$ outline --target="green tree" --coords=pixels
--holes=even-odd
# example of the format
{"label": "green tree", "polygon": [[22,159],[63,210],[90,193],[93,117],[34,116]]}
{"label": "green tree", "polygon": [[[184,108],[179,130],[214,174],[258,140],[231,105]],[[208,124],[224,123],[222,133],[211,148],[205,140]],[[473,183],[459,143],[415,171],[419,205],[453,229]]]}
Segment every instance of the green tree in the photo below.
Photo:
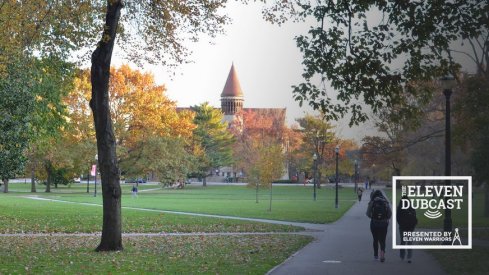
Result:
{"label": "green tree", "polygon": [[199,156],[199,163],[198,172],[203,178],[203,185],[206,186],[206,177],[208,174],[210,169],[224,166],[231,165],[233,161],[232,148],[234,142],[234,138],[230,131],[227,128],[227,123],[223,122],[223,115],[221,111],[212,107],[206,102],[200,105],[192,106],[191,109],[195,112],[194,123],[197,127],[194,130],[194,136],[204,153]]}
{"label": "green tree", "polygon": [[[418,89],[411,83],[418,81],[427,81],[450,73],[456,77],[461,64],[457,63],[457,56],[468,57],[472,59],[479,70],[488,75],[489,46],[487,40],[489,33],[489,21],[487,16],[489,5],[487,1],[369,1],[357,0],[319,1],[297,0],[295,1],[277,1],[264,13],[267,19],[280,23],[286,20],[291,14],[293,18],[315,20],[318,24],[311,27],[307,35],[301,35],[296,38],[297,45],[303,54],[304,82],[293,87],[294,98],[301,104],[307,103],[315,109],[321,110],[330,119],[337,119],[351,113],[350,125],[365,122],[368,118],[364,103],[376,113],[387,107],[400,106],[400,119],[407,117],[418,110],[420,102],[427,102],[434,90]],[[328,91],[324,81],[329,81],[336,94]],[[467,45],[464,50],[456,49],[459,45]]]}
{"label": "green tree", "polygon": [[[66,144],[60,141],[62,138],[62,131],[67,125],[67,109],[63,99],[72,88],[74,77],[74,67],[72,63],[64,62],[55,56],[51,56],[32,60],[32,65],[27,67],[33,72],[32,80],[34,84],[31,89],[31,95],[34,99],[35,103],[31,111],[32,116],[31,125],[31,130],[32,134],[29,146],[30,166],[34,168],[38,162],[46,171],[47,179],[46,192],[50,192],[51,177],[52,172],[64,171],[70,169],[67,159],[61,152],[65,152]],[[32,176],[31,183],[31,191],[35,193],[35,180]]]}
{"label": "green tree", "polygon": [[[3,72],[3,81],[11,81],[10,77],[16,76],[24,83],[22,87],[22,93],[20,104],[25,100],[25,106],[17,106],[20,102],[16,100],[8,100],[3,102],[6,109],[8,105],[14,110],[21,107],[24,111],[17,114],[15,119],[28,128],[28,131],[23,131],[22,135],[29,134],[28,147],[28,152],[24,146],[20,146],[23,142],[19,135],[19,152],[28,153],[31,168],[33,163],[47,161],[44,157],[47,153],[47,151],[54,148],[55,138],[59,136],[59,131],[65,123],[65,107],[61,100],[66,91],[70,89],[72,78],[72,65],[62,61],[55,57],[33,58],[27,55],[23,55],[16,60],[21,60],[21,64],[15,65],[10,63],[10,68]],[[31,191],[35,192],[35,185],[33,176]],[[17,80],[12,82],[12,87],[9,89],[15,89]],[[17,72],[12,71],[12,66],[17,66]],[[24,160],[18,159],[19,164],[24,163]],[[12,173],[18,172],[18,169],[12,169]],[[27,100],[24,96],[29,97]],[[5,117],[7,120],[10,116]]]}
{"label": "green tree", "polygon": [[[303,142],[300,151],[303,155],[303,162],[310,164],[316,165],[319,167],[310,167],[311,169],[317,171],[318,174],[312,176],[315,178],[314,183],[320,189],[321,175],[320,168],[325,164],[325,160],[331,157],[332,147],[336,140],[336,136],[333,130],[333,126],[321,115],[314,116],[308,114],[296,120],[299,124],[301,130],[303,134]],[[316,163],[311,162],[314,153],[317,157]]]}
{"label": "green tree", "polygon": [[30,72],[25,70],[23,65],[26,60],[19,58],[12,61],[5,65],[0,73],[0,131],[2,134],[0,136],[0,176],[4,186],[3,192],[8,193],[8,180],[15,177],[17,173],[22,173],[26,159],[24,153],[27,148],[31,130],[30,125],[32,117],[29,115],[34,105],[34,101],[30,89],[33,85]]}
{"label": "green tree", "polygon": [[191,172],[196,162],[191,154],[188,153],[186,144],[183,138],[173,137],[163,137],[154,135],[142,140],[138,141],[132,154],[133,156],[125,162],[124,166],[128,167],[124,170],[129,174],[138,174],[142,172],[146,174],[153,173],[157,176],[161,183],[168,184],[172,184],[178,181],[182,181],[186,178],[187,174]]}

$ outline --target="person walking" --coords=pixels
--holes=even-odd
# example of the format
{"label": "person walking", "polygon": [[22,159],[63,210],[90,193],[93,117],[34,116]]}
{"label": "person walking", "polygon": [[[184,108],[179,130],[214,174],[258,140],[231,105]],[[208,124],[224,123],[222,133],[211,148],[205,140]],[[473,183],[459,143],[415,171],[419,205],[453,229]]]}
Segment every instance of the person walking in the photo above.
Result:
{"label": "person walking", "polygon": [[361,187],[357,188],[357,192],[358,200],[360,203],[363,193],[363,189],[364,188]]}
{"label": "person walking", "polygon": [[380,190],[373,190],[371,194],[371,199],[368,205],[366,215],[371,219],[370,226],[371,231],[373,238],[373,242],[374,256],[375,260],[379,259],[379,244],[380,246],[380,261],[383,262],[385,261],[385,245],[387,232],[389,223],[392,213],[389,203]]}
{"label": "person walking", "polygon": [[137,199],[138,193],[138,189],[137,187],[133,185],[131,192],[132,190],[132,195],[133,199],[135,196]]}
{"label": "person walking", "polygon": [[[399,202],[396,212],[396,219],[399,226],[400,242],[401,245],[409,245],[413,242],[409,241],[404,241],[403,237],[405,232],[412,232],[414,231],[418,221],[417,222],[416,212],[414,208],[413,209],[410,203],[407,209],[402,209],[402,201],[410,199],[404,194]],[[407,252],[407,259],[408,263],[412,263],[412,249],[400,249],[400,256],[402,260],[404,260]]]}

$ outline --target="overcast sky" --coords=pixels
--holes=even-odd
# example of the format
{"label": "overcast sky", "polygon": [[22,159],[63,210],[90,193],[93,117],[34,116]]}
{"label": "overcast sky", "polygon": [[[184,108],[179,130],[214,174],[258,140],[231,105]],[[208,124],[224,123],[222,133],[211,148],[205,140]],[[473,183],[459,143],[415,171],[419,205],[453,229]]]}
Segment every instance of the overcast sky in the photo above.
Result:
{"label": "overcast sky", "polygon": [[[245,5],[233,1],[228,4],[227,12],[234,22],[226,27],[226,34],[218,37],[209,44],[209,39],[205,39],[198,43],[189,44],[189,49],[194,53],[191,57],[192,63],[183,65],[174,70],[175,75],[171,77],[167,70],[161,67],[147,66],[143,69],[154,73],[157,83],[166,85],[168,97],[177,102],[177,106],[186,107],[199,104],[207,101],[215,107],[220,107],[220,96],[232,63],[234,63],[245,98],[244,107],[268,108],[287,108],[287,120],[289,125],[307,112],[314,113],[308,106],[301,107],[293,100],[291,86],[301,83],[302,66],[301,61],[302,56],[295,43],[294,37],[300,34],[305,34],[313,22],[303,23],[288,23],[281,26],[273,25],[263,20],[261,16],[261,4],[253,3]],[[359,141],[367,134],[375,134],[371,122],[355,128],[349,128],[346,119],[337,123],[337,133],[344,138],[352,138]],[[122,62],[115,58],[114,65],[119,66]]]}
{"label": "overcast sky", "polygon": [[[306,113],[315,113],[312,109],[306,106],[301,107],[292,97],[292,86],[301,83],[302,66],[301,61],[302,56],[295,43],[294,37],[300,34],[306,34],[309,27],[306,23],[287,23],[281,26],[273,25],[263,20],[261,14],[261,5],[254,3],[243,5],[234,1],[229,3],[227,10],[228,14],[233,21],[230,25],[226,26],[226,34],[213,39],[211,44],[209,39],[205,39],[198,43],[188,44],[193,53],[191,57],[192,63],[183,65],[174,70],[175,75],[171,76],[163,67],[146,66],[145,70],[154,72],[157,83],[166,85],[168,97],[177,102],[177,106],[184,107],[199,104],[206,101],[216,107],[220,107],[220,96],[232,64],[234,63],[245,98],[244,106],[262,108],[287,108],[287,121],[289,125],[293,124],[296,118],[302,117]],[[364,129],[371,129],[371,126],[362,126],[351,130],[345,121],[338,123],[337,133],[346,138],[353,138],[359,141],[365,134]],[[119,66],[122,62],[115,57],[114,65]]]}

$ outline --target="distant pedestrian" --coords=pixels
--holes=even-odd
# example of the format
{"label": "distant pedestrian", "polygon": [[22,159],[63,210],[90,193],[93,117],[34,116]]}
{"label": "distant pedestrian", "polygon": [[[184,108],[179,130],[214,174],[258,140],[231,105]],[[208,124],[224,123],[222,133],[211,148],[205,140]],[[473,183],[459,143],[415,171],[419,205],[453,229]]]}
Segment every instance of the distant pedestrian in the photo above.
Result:
{"label": "distant pedestrian", "polygon": [[371,218],[370,227],[373,238],[374,259],[379,259],[379,243],[380,245],[380,261],[383,262],[385,261],[385,246],[387,231],[389,223],[392,213],[392,211],[386,198],[385,198],[380,190],[374,190],[371,194],[371,199],[368,205],[366,215]]}
{"label": "distant pedestrian", "polygon": [[366,178],[365,183],[365,189],[368,190],[369,188],[369,180],[370,179]]}
{"label": "distant pedestrian", "polygon": [[364,188],[361,187],[357,188],[358,201],[360,202],[362,198],[363,193],[363,189]]}
{"label": "distant pedestrian", "polygon": [[137,187],[133,185],[131,192],[132,190],[132,196],[133,198],[138,196],[138,189]]}
{"label": "distant pedestrian", "polygon": [[[413,209],[410,203],[408,209],[402,209],[402,201],[410,199],[405,195],[401,197],[401,199],[397,207],[397,213],[396,217],[399,227],[400,241],[401,239],[400,245],[409,245],[413,242],[409,241],[404,241],[403,237],[405,232],[412,232],[414,231],[418,221],[417,222],[416,212],[414,208]],[[408,263],[411,263],[412,255],[412,249],[404,249],[400,249],[400,256],[403,261],[406,255],[406,250],[407,250],[407,259]]]}

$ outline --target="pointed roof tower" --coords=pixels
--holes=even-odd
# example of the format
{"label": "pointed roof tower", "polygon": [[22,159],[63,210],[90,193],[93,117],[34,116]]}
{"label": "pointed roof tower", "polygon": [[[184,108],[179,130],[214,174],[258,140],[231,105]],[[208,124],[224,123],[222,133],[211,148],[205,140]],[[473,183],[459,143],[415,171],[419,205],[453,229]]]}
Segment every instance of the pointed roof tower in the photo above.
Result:
{"label": "pointed roof tower", "polygon": [[221,94],[221,97],[243,97],[243,93],[241,89],[240,85],[234,65],[233,63],[229,73],[223,90]]}

